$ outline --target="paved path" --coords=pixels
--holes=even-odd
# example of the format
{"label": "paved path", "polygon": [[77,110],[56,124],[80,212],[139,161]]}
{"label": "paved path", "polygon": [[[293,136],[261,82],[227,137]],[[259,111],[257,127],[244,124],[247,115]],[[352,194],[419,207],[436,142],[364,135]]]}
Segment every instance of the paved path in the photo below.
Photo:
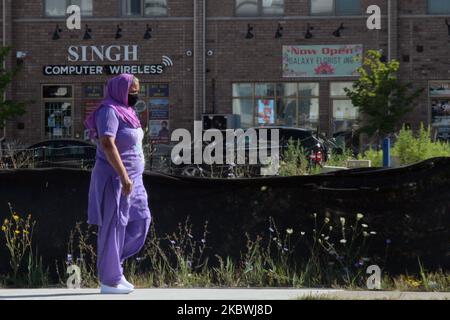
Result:
{"label": "paved path", "polygon": [[6,299],[47,300],[275,300],[310,299],[336,299],[351,300],[355,299],[362,300],[373,299],[416,300],[444,300],[450,300],[450,292],[445,293],[401,292],[348,291],[338,290],[294,289],[138,289],[130,295],[100,295],[98,289],[81,289],[77,290],[63,289],[0,289],[0,300]]}

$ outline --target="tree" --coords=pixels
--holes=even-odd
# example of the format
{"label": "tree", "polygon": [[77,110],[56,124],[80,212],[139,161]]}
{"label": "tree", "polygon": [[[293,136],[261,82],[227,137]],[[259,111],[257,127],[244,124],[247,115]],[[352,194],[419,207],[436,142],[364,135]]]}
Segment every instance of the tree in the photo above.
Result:
{"label": "tree", "polygon": [[25,102],[19,102],[13,101],[9,99],[5,99],[6,91],[7,87],[11,84],[13,77],[19,72],[20,68],[18,67],[13,68],[11,71],[7,71],[3,66],[3,64],[12,49],[9,47],[0,47],[0,129],[4,129],[4,122],[10,120],[16,116],[25,114]]}
{"label": "tree", "polygon": [[422,88],[411,93],[409,92],[412,87],[412,83],[402,84],[397,77],[397,73],[400,67],[400,63],[396,60],[392,60],[386,63],[381,61],[382,54],[376,50],[368,50],[361,66],[358,70],[360,77],[353,85],[353,89],[345,89],[347,96],[351,99],[354,106],[359,108],[360,113],[364,115],[365,118],[359,131],[367,134],[371,137],[377,136],[379,139],[387,136],[397,131],[401,125],[401,121],[405,115],[413,109],[413,102],[420,96],[424,89]]}

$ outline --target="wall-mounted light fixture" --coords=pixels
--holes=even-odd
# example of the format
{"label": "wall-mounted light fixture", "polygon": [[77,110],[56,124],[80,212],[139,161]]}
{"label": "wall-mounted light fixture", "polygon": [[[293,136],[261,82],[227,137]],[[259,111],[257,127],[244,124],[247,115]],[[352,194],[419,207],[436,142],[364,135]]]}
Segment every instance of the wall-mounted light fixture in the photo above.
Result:
{"label": "wall-mounted light fixture", "polygon": [[144,39],[146,39],[147,40],[152,38],[151,31],[152,33],[152,29],[147,23],[146,27],[146,31],[144,35]]}
{"label": "wall-mounted light fixture", "polygon": [[119,24],[118,26],[117,24],[117,28],[115,38],[116,40],[120,38],[122,38],[122,29]]}
{"label": "wall-mounted light fixture", "polygon": [[344,27],[344,23],[341,23],[339,27],[333,32],[333,36],[338,37],[342,36],[341,35],[341,31],[345,29]]}
{"label": "wall-mounted light fixture", "polygon": [[313,28],[315,27],[310,26],[309,22],[307,25],[305,36],[305,39],[311,39],[313,36],[314,35],[310,32],[315,29]]}
{"label": "wall-mounted light fixture", "polygon": [[92,29],[88,27],[87,23],[85,26],[85,33],[83,37],[83,40],[87,40],[92,39],[91,33],[92,31]]}
{"label": "wall-mounted light fixture", "polygon": [[57,26],[56,24],[56,27],[53,33],[52,40],[56,40],[60,39],[60,37],[59,33],[63,32],[62,31],[61,27],[60,29],[58,24]]}
{"label": "wall-mounted light fixture", "polygon": [[249,24],[248,25],[247,33],[245,38],[247,39],[251,39],[255,36],[254,35],[252,32],[254,28]]}
{"label": "wall-mounted light fixture", "polygon": [[278,27],[275,34],[275,38],[277,39],[282,38],[283,34],[282,35],[283,28],[284,30],[283,25],[282,27],[280,23],[279,22]]}

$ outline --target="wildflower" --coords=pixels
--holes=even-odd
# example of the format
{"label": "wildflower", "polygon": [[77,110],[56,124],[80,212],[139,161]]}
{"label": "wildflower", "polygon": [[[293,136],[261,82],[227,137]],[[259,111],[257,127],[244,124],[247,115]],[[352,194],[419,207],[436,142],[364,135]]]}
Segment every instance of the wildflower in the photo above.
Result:
{"label": "wildflower", "polygon": [[333,230],[333,226],[329,226],[329,230],[332,231]]}
{"label": "wildflower", "polygon": [[301,232],[301,236],[304,236],[306,233],[305,232]]}
{"label": "wildflower", "polygon": [[321,243],[322,243],[322,241],[319,237],[318,242]]}
{"label": "wildflower", "polygon": [[188,234],[188,237],[192,239],[193,238],[195,238],[190,234]]}
{"label": "wildflower", "polygon": [[370,233],[371,235],[375,235],[378,234],[374,231],[371,231]]}
{"label": "wildflower", "polygon": [[368,226],[369,225],[365,224],[360,225],[364,228],[368,228]]}
{"label": "wildflower", "polygon": [[346,239],[342,239],[341,238],[340,243],[345,244],[347,243],[347,240]]}
{"label": "wildflower", "polygon": [[285,248],[282,249],[286,252],[290,251],[289,250],[289,249],[285,247]]}
{"label": "wildflower", "polygon": [[329,236],[328,236],[323,239],[327,241],[329,240]]}
{"label": "wildflower", "polygon": [[171,244],[174,245],[177,243],[173,240],[170,240]]}
{"label": "wildflower", "polygon": [[314,213],[313,216],[315,218],[317,218],[317,213]]}
{"label": "wildflower", "polygon": [[358,213],[356,217],[357,221],[362,220],[360,219],[364,218],[364,215],[360,213]]}
{"label": "wildflower", "polygon": [[277,242],[277,245],[280,247],[282,247],[282,244],[279,242]]}
{"label": "wildflower", "polygon": [[370,235],[365,231],[363,231],[363,235],[364,237],[368,237]]}
{"label": "wildflower", "polygon": [[16,212],[12,217],[13,217],[13,219],[17,222],[19,219],[19,217]]}
{"label": "wildflower", "polygon": [[269,230],[272,234],[275,230],[274,229],[270,227]]}
{"label": "wildflower", "polygon": [[330,221],[331,220],[327,217],[326,217],[324,222],[326,223],[324,224],[328,224]]}
{"label": "wildflower", "polygon": [[277,237],[274,237],[273,240],[276,241],[277,239]]}
{"label": "wildflower", "polygon": [[201,239],[201,241],[204,245],[206,242],[206,240],[205,239]]}
{"label": "wildflower", "polygon": [[138,261],[138,262],[142,260],[142,257],[136,257],[136,261]]}
{"label": "wildflower", "polygon": [[20,234],[20,232],[17,228],[15,231],[15,234]]}
{"label": "wildflower", "polygon": [[341,216],[340,221],[342,225],[343,226],[344,226],[346,221],[344,217],[342,217]]}
{"label": "wildflower", "polygon": [[23,230],[23,234],[29,234],[29,231],[25,230]]}
{"label": "wildflower", "polygon": [[266,186],[262,186],[261,189],[261,191],[265,191],[269,188]]}
{"label": "wildflower", "polygon": [[5,218],[4,223],[6,226],[9,222],[9,220],[7,219],[6,220]]}
{"label": "wildflower", "polygon": [[286,233],[290,235],[293,234],[293,230],[294,229],[290,228],[286,230]]}
{"label": "wildflower", "polygon": [[5,232],[7,230],[6,226],[3,225],[1,229],[3,229],[1,230]]}
{"label": "wildflower", "polygon": [[70,263],[72,262],[72,256],[73,255],[69,254],[67,256],[67,262]]}

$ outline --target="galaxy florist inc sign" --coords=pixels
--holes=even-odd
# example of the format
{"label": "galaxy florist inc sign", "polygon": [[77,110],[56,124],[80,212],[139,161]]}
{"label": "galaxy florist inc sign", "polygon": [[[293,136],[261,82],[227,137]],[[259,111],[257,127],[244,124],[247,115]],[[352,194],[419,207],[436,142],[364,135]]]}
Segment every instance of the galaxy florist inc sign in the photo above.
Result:
{"label": "galaxy florist inc sign", "polygon": [[[171,58],[167,56],[162,56],[161,63],[155,64],[107,64],[97,65],[93,64],[73,65],[45,65],[43,71],[46,76],[72,75],[113,75],[125,73],[152,75],[161,75],[167,67],[174,66]],[[103,62],[101,63],[135,62],[139,61],[139,45],[101,45],[99,46],[70,46],[67,51],[67,58],[69,63],[78,63],[76,62],[86,63]]]}
{"label": "galaxy florist inc sign", "polygon": [[358,44],[356,45],[309,45],[303,46],[297,45],[283,46],[283,77],[287,78],[302,77],[331,77],[360,76],[357,70],[361,65],[361,58],[363,51],[363,45]]}

